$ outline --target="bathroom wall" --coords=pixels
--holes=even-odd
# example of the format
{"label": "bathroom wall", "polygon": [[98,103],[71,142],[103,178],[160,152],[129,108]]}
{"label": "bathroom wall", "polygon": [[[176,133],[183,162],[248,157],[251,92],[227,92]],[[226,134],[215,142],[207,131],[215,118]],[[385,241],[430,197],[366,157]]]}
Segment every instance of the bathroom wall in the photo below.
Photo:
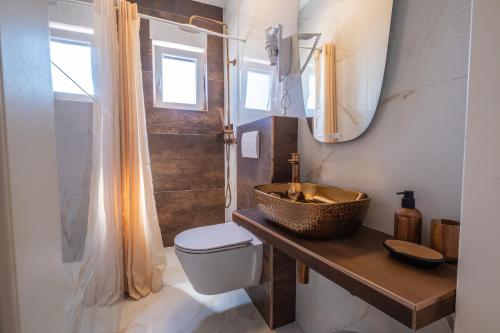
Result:
{"label": "bathroom wall", "polygon": [[55,98],[54,103],[59,189],[59,203],[61,211],[61,219],[63,262],[73,262],[82,260],[87,226],[89,203],[92,154],[92,103],[69,100],[63,100]]}
{"label": "bathroom wall", "polygon": [[[90,99],[82,96],[77,99],[68,99],[60,94],[55,93],[54,100],[55,137],[57,152],[57,156],[60,216],[63,260],[65,263],[81,261],[83,255],[87,226],[89,204],[92,150],[92,104]],[[92,28],[92,21],[93,15],[92,6],[80,4],[55,2],[49,4],[49,21]]]}
{"label": "bathroom wall", "polygon": [[[142,20],[140,30],[145,100],[153,178],[158,214],[165,246],[172,245],[173,237],[179,232],[188,228],[208,224],[219,223],[224,220],[224,200],[223,193],[224,179],[222,142],[220,138],[221,126],[218,108],[224,105],[223,51],[222,40],[216,37],[208,37],[208,112],[160,109],[152,107],[153,91],[151,42],[149,38],[149,25],[147,20]],[[73,100],[63,100],[56,98],[54,102],[56,131],[63,251],[64,263],[82,260],[87,222],[90,184],[92,136],[92,103]],[[178,1],[138,1],[140,12],[185,23],[190,14],[201,15],[221,20],[223,9],[197,2],[176,0]],[[54,3],[49,6],[50,20],[62,23],[92,27],[92,7],[75,4]],[[204,26],[216,30],[218,26]]]}
{"label": "bathroom wall", "polygon": [[[231,53],[238,56],[238,70],[236,74],[240,79],[238,86],[239,93],[234,96],[234,100],[237,111],[234,118],[239,125],[254,121],[272,115],[282,115],[280,101],[282,94],[282,86],[278,84],[276,72],[272,73],[274,77],[270,97],[270,111],[249,110],[245,109],[244,95],[242,91],[244,84],[241,80],[248,59],[256,60],[264,63],[269,62],[265,48],[265,30],[272,26],[283,25],[283,38],[297,32],[298,0],[233,0],[227,3],[224,18],[233,32],[247,42],[235,44],[238,53]],[[293,98],[287,115],[294,116],[303,111],[301,99],[299,104]],[[299,82],[294,76],[289,84],[290,95],[295,96],[299,95],[297,88]]]}
{"label": "bathroom wall", "polygon": [[[224,222],[224,154],[221,136],[222,128],[218,108],[224,107],[223,44],[221,38],[208,36],[207,45],[207,77],[208,111],[194,111],[157,108],[153,106],[152,46],[149,36],[149,24],[147,20],[142,19],[140,33],[144,91],[150,155],[156,204],[164,245],[172,247],[174,236],[183,230],[204,225]],[[137,0],[140,13],[185,23],[191,15],[199,15],[222,21],[222,8],[187,0],[156,1],[152,0]],[[204,27],[220,32],[220,26],[205,23]]]}
{"label": "bathroom wall", "polygon": [[36,0],[0,1],[0,164],[0,280],[2,295],[0,302],[0,332],[45,332],[62,333],[64,329],[64,303],[62,290],[63,280],[57,182],[57,170],[54,125],[54,119],[49,62],[47,2]]}
{"label": "bathroom wall", "polygon": [[500,246],[498,239],[500,228],[498,216],[499,199],[498,190],[500,183],[500,134],[498,127],[500,120],[498,88],[500,84],[500,48],[497,42],[500,38],[500,2],[496,0],[474,0],[472,14],[468,101],[463,188],[462,219],[457,294],[457,319],[455,327],[455,333],[484,332],[500,332],[500,318],[497,304],[500,297],[500,267],[497,263]]}
{"label": "bathroom wall", "polygon": [[[302,155],[302,179],[366,191],[374,198],[364,225],[389,233],[393,232],[393,213],[400,206],[400,199],[394,193],[400,190],[411,189],[416,191],[416,204],[423,214],[423,240],[428,243],[429,219],[441,217],[460,219],[467,80],[468,49],[471,0],[448,1],[444,0],[427,1],[395,0],[394,4],[388,57],[381,99],[373,121],[366,133],[354,141],[340,144],[322,144],[315,141],[303,120],[299,126],[299,150]],[[313,271],[309,285],[297,285],[297,320],[305,332],[334,332],[345,329],[361,332],[411,332],[406,327],[319,275]],[[421,330],[421,332],[450,332],[446,322],[441,320]]]}
{"label": "bathroom wall", "polygon": [[[281,115],[281,110],[276,108],[266,111],[251,111],[243,109],[242,76],[241,69],[245,56],[257,57],[265,61],[267,58],[265,50],[265,31],[268,27],[280,24],[283,26],[283,36],[287,36],[296,31],[299,0],[231,0],[226,2],[224,9],[224,22],[228,24],[230,35],[246,39],[246,43],[231,40],[229,44],[230,57],[237,59],[238,66],[230,68],[231,81],[229,86],[231,97],[230,104],[231,118],[235,128],[240,125],[273,115]],[[229,165],[233,171],[229,180],[232,189],[233,197],[232,203],[226,210],[226,221],[231,221],[232,213],[236,208],[236,193],[237,181],[236,176],[238,147],[234,144],[231,148]],[[297,106],[302,107],[302,97],[299,101],[293,101],[289,113],[293,115],[299,112]],[[298,95],[295,90],[291,94]],[[296,82],[292,89],[297,86]]]}

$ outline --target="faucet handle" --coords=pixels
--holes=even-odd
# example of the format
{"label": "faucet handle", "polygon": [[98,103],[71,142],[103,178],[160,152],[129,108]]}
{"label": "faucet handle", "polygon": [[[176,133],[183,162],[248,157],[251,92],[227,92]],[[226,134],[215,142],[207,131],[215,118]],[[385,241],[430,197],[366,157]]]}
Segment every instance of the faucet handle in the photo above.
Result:
{"label": "faucet handle", "polygon": [[291,157],[288,161],[292,164],[295,164],[300,162],[300,153],[291,153]]}

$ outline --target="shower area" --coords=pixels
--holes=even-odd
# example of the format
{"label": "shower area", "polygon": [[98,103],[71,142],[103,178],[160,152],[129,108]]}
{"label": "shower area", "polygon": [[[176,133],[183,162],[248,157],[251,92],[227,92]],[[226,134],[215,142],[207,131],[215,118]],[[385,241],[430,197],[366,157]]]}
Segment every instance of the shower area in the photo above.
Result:
{"label": "shower area", "polygon": [[[58,167],[66,323],[67,332],[92,332],[92,323],[104,318],[119,318],[122,310],[120,301],[127,298],[139,299],[161,289],[166,264],[164,249],[174,246],[174,237],[184,230],[229,221],[236,206],[236,125],[283,112],[280,106],[284,87],[278,82],[276,69],[269,65],[265,44],[265,28],[279,23],[272,17],[263,17],[259,11],[264,1],[231,1],[223,8],[201,2],[178,0],[164,1],[50,0],[49,6],[50,48]],[[139,231],[125,220],[133,213],[125,209],[137,197],[137,214],[144,220]],[[295,11],[288,1],[276,1],[272,12]],[[118,119],[113,114],[129,105],[140,111]],[[124,32],[121,26],[128,18],[133,26]],[[295,20],[292,16],[286,29],[295,30]],[[136,276],[136,269],[149,271],[148,276]],[[121,214],[124,224],[115,223],[113,217]],[[113,47],[117,27],[118,54]],[[128,81],[131,94],[122,92]],[[108,81],[118,75],[115,86]],[[126,76],[127,67],[134,69]],[[117,328],[119,323],[108,323]],[[293,107],[287,113],[294,115]],[[133,187],[139,177],[140,184]]]}
{"label": "shower area", "polygon": [[[140,26],[140,50],[148,140],[155,199],[164,246],[172,246],[174,235],[186,229],[203,225],[219,223],[224,220],[224,137],[223,132],[224,102],[224,40],[216,35],[209,35],[188,28],[179,29],[166,20],[188,24],[191,15],[200,15],[190,23],[211,31],[222,33],[222,8],[196,3],[187,10],[184,6],[175,5],[175,1],[156,2],[138,1],[139,11],[142,15]],[[82,2],[62,0],[50,3],[51,50],[58,153],[64,250],[63,254],[65,262],[78,261],[82,258],[89,202],[90,177],[92,164],[92,104],[96,102],[86,95],[93,94],[90,42],[93,35],[92,5]],[[155,72],[153,67],[163,64],[169,66],[186,65],[188,71],[181,75],[191,75],[189,63],[185,64],[175,58],[183,52],[180,45],[200,49],[201,70],[195,74],[202,85],[198,92],[199,105],[163,103],[170,96],[163,96],[162,101],[157,94],[161,72]],[[172,50],[172,57],[153,60],[153,53],[158,59],[162,52]],[[174,96],[179,91],[174,91],[172,98],[187,99],[191,96]]]}
{"label": "shower area", "polygon": [[[146,192],[142,206],[156,205],[147,212],[150,222],[157,223],[161,242],[161,249],[173,246],[174,237],[186,229],[225,222],[225,208],[231,206],[232,190],[225,177],[230,177],[229,164],[224,162],[231,158],[231,147],[235,142],[225,84],[230,82],[227,69],[236,65],[236,61],[229,58],[228,43],[237,42],[223,37],[228,35],[228,28],[223,22],[223,8],[192,1],[138,1],[132,1],[138,10],[138,46],[130,53],[138,58],[139,71],[134,76],[143,80],[132,85],[138,88],[132,102],[143,106],[145,144],[139,148],[139,154],[147,153],[139,170],[145,173],[144,184],[137,188],[137,192]],[[115,64],[102,56],[106,47],[98,47],[115,26],[106,19],[106,1],[53,0],[49,2],[49,13],[51,68],[53,85],[62,235],[66,308],[66,327],[68,332],[92,330],[88,326],[100,306],[116,304],[123,296],[123,288],[127,289],[127,251],[139,257],[132,243],[124,239],[125,265],[120,260],[120,233],[133,228],[125,224],[110,234],[113,224],[100,223],[98,201],[106,201],[106,185],[113,187],[114,169],[105,170],[115,154],[123,158],[126,139],[106,138],[106,114],[117,95],[115,91],[106,88],[101,73]],[[165,260],[164,255],[151,255],[155,273],[161,272]],[[122,196],[122,207],[135,194],[128,188],[129,193]],[[110,127],[129,122],[129,119],[111,120]],[[108,1],[118,13],[118,26],[122,14],[116,7],[118,2]],[[154,238],[155,228],[150,226],[144,233]],[[152,182],[152,197],[147,197],[147,182]],[[117,211],[117,203],[110,202],[109,209]],[[95,285],[99,279],[112,280],[103,282],[104,287]],[[112,306],[106,311],[119,312],[119,306]],[[99,179],[95,172],[99,166],[103,170]],[[99,295],[101,291],[110,292],[104,298]],[[118,272],[125,266],[125,278]],[[133,299],[147,296],[147,290]],[[141,114],[137,128],[140,136]],[[120,44],[122,37],[119,30],[117,38]],[[111,57],[122,57],[111,51]],[[124,15],[131,15],[127,8]],[[130,50],[135,44],[127,44]]]}

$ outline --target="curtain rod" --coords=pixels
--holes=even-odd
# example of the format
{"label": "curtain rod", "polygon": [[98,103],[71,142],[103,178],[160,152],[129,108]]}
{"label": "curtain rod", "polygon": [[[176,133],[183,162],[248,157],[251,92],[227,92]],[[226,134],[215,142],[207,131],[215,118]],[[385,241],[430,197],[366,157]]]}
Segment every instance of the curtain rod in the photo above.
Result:
{"label": "curtain rod", "polygon": [[[152,20],[164,23],[188,30],[195,32],[202,32],[211,35],[223,38],[235,40],[241,42],[246,43],[246,39],[243,39],[238,37],[227,35],[222,33],[214,32],[210,30],[192,25],[173,21],[165,19],[160,18],[153,16],[139,13],[139,17],[144,18],[142,19]],[[92,6],[92,2],[83,1],[81,0],[51,0],[50,3],[63,3],[80,5],[87,6]]]}

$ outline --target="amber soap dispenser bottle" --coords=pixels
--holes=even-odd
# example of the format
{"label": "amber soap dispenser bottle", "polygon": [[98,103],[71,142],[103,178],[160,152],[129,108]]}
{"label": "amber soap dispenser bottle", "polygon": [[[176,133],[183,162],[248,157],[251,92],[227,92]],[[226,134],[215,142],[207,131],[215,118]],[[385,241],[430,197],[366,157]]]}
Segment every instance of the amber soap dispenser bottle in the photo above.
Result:
{"label": "amber soap dispenser bottle", "polygon": [[421,244],[422,220],[422,216],[419,210],[415,208],[415,200],[413,191],[404,191],[396,193],[399,195],[403,195],[402,202],[402,207],[395,213],[394,222],[394,238],[400,240]]}

